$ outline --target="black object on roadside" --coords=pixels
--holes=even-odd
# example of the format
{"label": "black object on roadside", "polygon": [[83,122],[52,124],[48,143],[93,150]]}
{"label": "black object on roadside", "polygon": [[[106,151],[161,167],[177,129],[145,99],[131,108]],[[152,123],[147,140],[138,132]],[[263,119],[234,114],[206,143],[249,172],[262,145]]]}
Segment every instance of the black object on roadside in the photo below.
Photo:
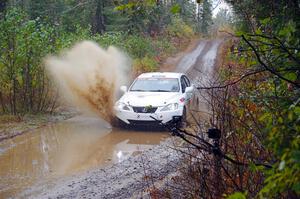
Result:
{"label": "black object on roadside", "polygon": [[209,128],[207,134],[208,132],[208,137],[211,139],[220,139],[221,137],[221,131],[219,129],[215,128]]}

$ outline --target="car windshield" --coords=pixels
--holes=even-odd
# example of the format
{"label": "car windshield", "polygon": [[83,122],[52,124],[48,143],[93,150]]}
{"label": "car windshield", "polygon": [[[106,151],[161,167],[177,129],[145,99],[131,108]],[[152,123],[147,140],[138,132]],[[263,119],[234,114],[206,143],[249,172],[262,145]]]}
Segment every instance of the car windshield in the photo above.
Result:
{"label": "car windshield", "polygon": [[131,88],[130,91],[145,92],[179,92],[180,88],[179,87],[179,83],[177,78],[138,78],[134,83]]}

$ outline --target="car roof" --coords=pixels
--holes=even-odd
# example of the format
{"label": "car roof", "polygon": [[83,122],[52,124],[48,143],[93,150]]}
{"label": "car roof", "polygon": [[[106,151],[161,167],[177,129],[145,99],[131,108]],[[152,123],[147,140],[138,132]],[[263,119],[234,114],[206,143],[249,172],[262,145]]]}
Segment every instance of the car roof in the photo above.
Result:
{"label": "car roof", "polygon": [[148,73],[143,73],[138,76],[138,78],[149,78],[153,77],[160,78],[180,78],[183,74],[183,73],[167,72],[150,72]]}

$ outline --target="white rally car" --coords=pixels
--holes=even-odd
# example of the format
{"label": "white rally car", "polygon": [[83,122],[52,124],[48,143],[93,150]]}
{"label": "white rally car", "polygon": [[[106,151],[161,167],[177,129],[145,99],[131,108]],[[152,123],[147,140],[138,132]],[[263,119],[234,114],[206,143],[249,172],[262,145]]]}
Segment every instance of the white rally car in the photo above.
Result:
{"label": "white rally car", "polygon": [[[116,117],[124,123],[131,125],[140,125],[157,124],[158,122],[167,123],[171,121],[175,117],[180,125],[185,121],[187,108],[193,95],[193,86],[187,76],[181,73],[161,72],[155,72],[151,73],[143,73],[136,78],[127,91],[127,86],[121,86],[121,90],[125,93],[116,103],[114,107]],[[157,119],[155,121],[151,116]]]}

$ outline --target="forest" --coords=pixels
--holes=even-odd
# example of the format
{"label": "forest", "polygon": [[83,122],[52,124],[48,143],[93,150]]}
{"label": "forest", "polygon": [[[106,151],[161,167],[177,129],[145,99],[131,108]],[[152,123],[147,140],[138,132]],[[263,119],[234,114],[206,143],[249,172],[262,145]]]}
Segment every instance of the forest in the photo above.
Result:
{"label": "forest", "polygon": [[[69,47],[77,41],[86,40],[94,40],[104,47],[112,45],[119,47],[129,54],[133,58],[135,71],[152,71],[157,69],[159,63],[167,56],[184,47],[199,30],[206,32],[211,20],[211,10],[207,9],[197,13],[195,9],[203,9],[199,5],[191,1],[135,1],[131,2],[102,0],[72,1],[47,1],[29,0],[27,1],[1,1],[0,29],[1,47],[0,67],[1,73],[1,90],[0,94],[1,112],[14,114],[51,111],[56,107],[56,92],[50,84],[45,75],[42,60],[47,54],[57,53],[62,49]],[[209,17],[202,23],[198,23],[199,19]]]}
{"label": "forest", "polygon": [[[299,198],[300,192],[300,26],[300,0],[224,0],[232,10],[221,9],[217,15],[213,16],[214,5],[220,1],[204,0],[113,0],[49,0],[45,1],[33,0],[1,0],[0,5],[0,114],[20,115],[30,113],[52,112],[58,105],[58,91],[48,78],[43,65],[43,58],[49,54],[55,54],[79,41],[92,39],[104,47],[114,45],[128,53],[133,60],[133,68],[136,74],[146,71],[156,71],[166,58],[183,49],[195,38],[215,38],[221,34],[228,36],[222,52],[223,61],[217,72],[219,78],[210,85],[198,85],[197,90],[208,92],[211,97],[211,106],[214,113],[212,124],[223,132],[220,140],[222,153],[218,153],[222,160],[221,182],[216,185],[215,176],[208,177],[203,185],[199,177],[208,171],[204,169],[203,163],[199,161],[199,167],[189,170],[191,182],[199,183],[206,189],[196,189],[193,183],[183,184],[182,191],[187,190],[190,198]],[[185,135],[199,154],[207,145],[199,137]]]}

